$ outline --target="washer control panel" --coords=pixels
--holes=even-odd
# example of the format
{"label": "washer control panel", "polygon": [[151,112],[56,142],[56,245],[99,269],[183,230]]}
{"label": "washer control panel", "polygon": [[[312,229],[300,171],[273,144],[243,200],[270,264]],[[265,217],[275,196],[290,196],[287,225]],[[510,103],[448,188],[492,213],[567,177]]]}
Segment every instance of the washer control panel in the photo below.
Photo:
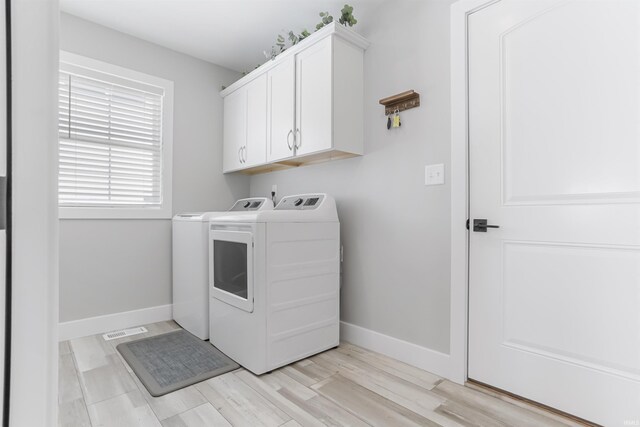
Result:
{"label": "washer control panel", "polygon": [[260,198],[255,199],[242,199],[237,201],[229,211],[252,211],[260,209],[264,202],[264,199]]}
{"label": "washer control panel", "polygon": [[278,204],[275,209],[278,210],[303,210],[316,209],[322,202],[325,196],[321,194],[310,194],[312,195],[307,195],[289,196],[282,199]]}

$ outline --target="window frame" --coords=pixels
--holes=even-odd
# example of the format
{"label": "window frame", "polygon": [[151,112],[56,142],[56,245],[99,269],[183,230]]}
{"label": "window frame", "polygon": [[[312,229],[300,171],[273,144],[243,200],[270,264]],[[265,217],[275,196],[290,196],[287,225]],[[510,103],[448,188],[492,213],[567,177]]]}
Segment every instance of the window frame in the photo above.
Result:
{"label": "window frame", "polygon": [[[65,63],[75,68],[83,68],[88,70],[88,76],[93,71],[114,76],[116,78],[131,80],[158,87],[164,90],[163,100],[161,137],[162,145],[161,181],[162,201],[161,206],[135,207],[118,207],[114,206],[108,207],[82,207],[60,206],[58,201],[59,219],[172,219],[172,175],[173,153],[173,119],[174,85],[172,81],[90,58],[64,51],[60,51],[60,69]],[[59,145],[59,138],[55,141]],[[59,174],[55,175],[59,178]]]}

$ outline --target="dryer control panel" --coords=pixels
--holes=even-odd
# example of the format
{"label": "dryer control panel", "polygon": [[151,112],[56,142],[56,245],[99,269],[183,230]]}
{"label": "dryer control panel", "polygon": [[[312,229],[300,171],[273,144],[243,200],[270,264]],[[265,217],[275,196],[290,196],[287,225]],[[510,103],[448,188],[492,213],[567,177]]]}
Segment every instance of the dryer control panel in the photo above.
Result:
{"label": "dryer control panel", "polygon": [[304,210],[317,209],[321,204],[324,198],[324,194],[306,194],[302,195],[288,196],[282,199],[278,204],[275,209],[278,210]]}
{"label": "dryer control panel", "polygon": [[259,210],[267,203],[265,198],[250,198],[248,199],[241,199],[236,202],[229,211],[252,211]]}

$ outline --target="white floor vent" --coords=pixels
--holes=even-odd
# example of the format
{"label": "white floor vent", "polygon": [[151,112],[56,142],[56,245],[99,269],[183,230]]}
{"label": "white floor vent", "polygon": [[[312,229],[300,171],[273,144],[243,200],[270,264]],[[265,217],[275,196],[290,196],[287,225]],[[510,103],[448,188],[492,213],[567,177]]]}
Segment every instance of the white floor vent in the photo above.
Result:
{"label": "white floor vent", "polygon": [[138,327],[134,328],[119,330],[107,333],[103,335],[104,340],[108,341],[124,337],[140,334],[148,332],[145,327]]}

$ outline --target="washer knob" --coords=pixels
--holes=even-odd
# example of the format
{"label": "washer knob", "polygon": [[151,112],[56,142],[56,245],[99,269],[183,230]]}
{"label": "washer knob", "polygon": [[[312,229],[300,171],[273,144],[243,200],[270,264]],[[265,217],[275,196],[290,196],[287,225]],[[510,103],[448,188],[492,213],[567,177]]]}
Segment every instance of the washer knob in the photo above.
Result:
{"label": "washer knob", "polygon": [[300,199],[297,199],[294,203],[295,206],[299,206],[303,203],[303,199],[302,198],[298,198]]}

